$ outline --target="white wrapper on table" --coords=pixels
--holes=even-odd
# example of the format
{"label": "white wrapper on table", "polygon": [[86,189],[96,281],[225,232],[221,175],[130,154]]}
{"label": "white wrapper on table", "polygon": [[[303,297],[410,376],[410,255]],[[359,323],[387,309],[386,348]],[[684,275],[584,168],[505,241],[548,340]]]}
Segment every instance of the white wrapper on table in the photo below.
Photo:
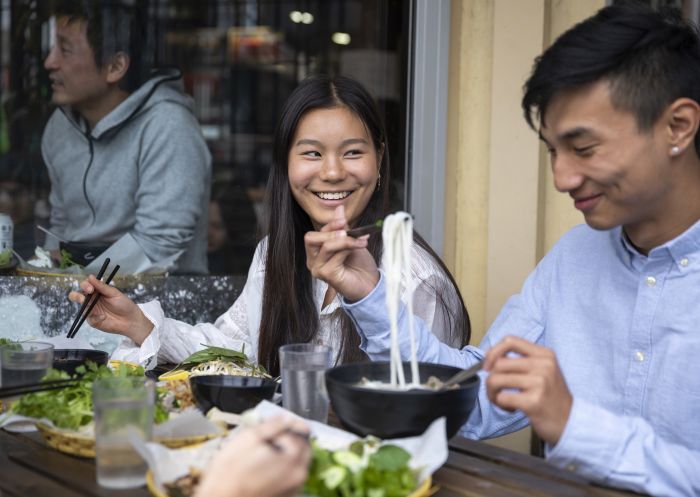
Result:
{"label": "white wrapper on table", "polygon": [[[243,427],[239,426],[225,438],[212,440],[198,446],[181,449],[169,449],[157,443],[137,444],[136,448],[148,463],[155,483],[159,490],[164,492],[163,482],[172,482],[188,474],[191,467],[204,471],[209,460],[222,444],[234,439]],[[448,456],[448,446],[446,437],[445,418],[439,418],[433,422],[421,436],[388,440],[384,441],[401,447],[411,454],[410,467],[418,472],[420,483],[444,464]],[[329,450],[337,450],[346,448],[360,438],[346,431],[311,420],[304,420],[309,426],[311,434],[319,446]],[[262,401],[253,409],[243,414],[243,420],[262,420],[281,415],[298,417],[291,412],[268,401]]]}
{"label": "white wrapper on table", "polygon": [[[175,439],[218,434],[222,432],[223,428],[205,417],[200,411],[193,407],[178,413],[171,413],[169,420],[153,426],[153,437],[157,439]],[[37,430],[35,423],[41,422],[59,431],[69,434],[71,433],[94,438],[94,426],[92,422],[75,430],[64,429],[56,427],[51,421],[45,418],[39,419],[8,413],[0,414],[0,428],[13,432],[28,432]]]}

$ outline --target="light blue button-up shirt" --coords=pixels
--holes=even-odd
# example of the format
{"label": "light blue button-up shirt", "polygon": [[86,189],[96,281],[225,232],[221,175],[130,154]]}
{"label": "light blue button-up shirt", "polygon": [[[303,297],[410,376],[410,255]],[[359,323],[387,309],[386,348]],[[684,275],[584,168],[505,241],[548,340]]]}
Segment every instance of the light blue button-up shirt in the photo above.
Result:
{"label": "light blue button-up shirt", "polygon": [[[620,228],[598,232],[582,224],[568,232],[530,274],[520,293],[509,299],[479,347],[451,348],[437,341],[416,317],[419,360],[467,367],[484,356],[484,351],[508,335],[516,335],[554,350],[574,401],[564,433],[555,447],[548,447],[547,460],[561,467],[572,469],[595,481],[664,496],[700,496],[700,221],[677,238],[642,255],[627,242]],[[382,279],[373,292],[360,302],[343,305],[360,330],[362,349],[374,360],[389,360],[390,339],[388,318],[385,309],[385,285]],[[525,427],[529,423],[523,412],[509,413],[489,403],[482,383],[478,404],[461,433],[470,438],[491,438]],[[408,332],[401,334],[402,357],[409,358]],[[400,330],[408,329],[405,308],[400,313]]]}

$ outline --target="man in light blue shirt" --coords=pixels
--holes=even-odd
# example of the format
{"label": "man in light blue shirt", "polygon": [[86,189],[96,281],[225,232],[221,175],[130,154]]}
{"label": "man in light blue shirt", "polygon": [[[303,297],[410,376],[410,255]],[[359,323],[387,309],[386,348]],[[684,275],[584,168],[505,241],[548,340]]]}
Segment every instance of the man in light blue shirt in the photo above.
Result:
{"label": "man in light blue shirt", "polygon": [[[700,41],[694,29],[670,14],[660,15],[644,8],[608,7],[565,33],[539,58],[525,87],[523,106],[528,123],[537,128],[550,153],[556,188],[570,195],[587,222],[569,231],[536,267],[519,294],[509,299],[480,346],[456,350],[438,342],[417,318],[419,360],[466,367],[485,357],[484,380],[478,403],[462,433],[471,438],[490,438],[530,425],[546,443],[548,461],[602,483],[662,496],[700,496],[700,167],[698,129],[700,119]],[[344,236],[346,222],[341,208],[336,221],[306,236],[307,262],[314,276],[328,281],[345,299],[344,307],[354,321],[361,336],[361,346],[372,360],[388,360],[390,344],[384,280],[365,249],[367,241]],[[409,357],[408,333],[401,333],[402,357]],[[408,329],[405,308],[400,313],[400,330]]]}

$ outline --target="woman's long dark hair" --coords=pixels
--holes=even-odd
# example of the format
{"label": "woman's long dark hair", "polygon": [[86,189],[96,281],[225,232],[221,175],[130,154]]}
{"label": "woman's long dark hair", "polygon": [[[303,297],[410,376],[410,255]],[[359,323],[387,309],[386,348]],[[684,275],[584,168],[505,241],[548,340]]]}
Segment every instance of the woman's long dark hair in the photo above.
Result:
{"label": "woman's long dark hair", "polygon": [[[313,299],[312,276],[306,265],[304,234],[314,229],[308,214],[298,205],[291,192],[288,175],[288,155],[300,119],[311,110],[344,107],[360,118],[366,128],[380,159],[379,170],[381,180],[365,208],[355,222],[356,227],[372,223],[388,215],[390,174],[388,149],[385,130],[372,96],[357,82],[345,77],[314,76],[303,81],[293,92],[284,104],[275,133],[272,166],[267,186],[268,233],[261,320],[259,335],[258,361],[274,375],[279,375],[278,348],[285,344],[310,342],[317,334],[319,326],[319,314]],[[429,253],[453,285],[462,307],[454,317],[441,294],[437,296],[453,336],[459,336],[461,345],[467,345],[470,335],[469,318],[456,285],[448,270],[424,240],[416,232],[414,240]],[[353,323],[345,313],[341,312],[338,317],[342,336],[338,360],[342,363],[366,360],[366,356],[359,348],[360,340]],[[378,265],[381,259],[382,240],[379,235],[369,238],[368,248]]]}

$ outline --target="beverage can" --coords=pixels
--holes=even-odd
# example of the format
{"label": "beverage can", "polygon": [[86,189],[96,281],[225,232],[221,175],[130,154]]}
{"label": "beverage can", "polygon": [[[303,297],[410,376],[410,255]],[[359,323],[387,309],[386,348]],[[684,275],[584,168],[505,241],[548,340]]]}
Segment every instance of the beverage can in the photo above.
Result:
{"label": "beverage can", "polygon": [[0,266],[9,264],[12,256],[13,242],[13,222],[9,214],[0,213]]}

